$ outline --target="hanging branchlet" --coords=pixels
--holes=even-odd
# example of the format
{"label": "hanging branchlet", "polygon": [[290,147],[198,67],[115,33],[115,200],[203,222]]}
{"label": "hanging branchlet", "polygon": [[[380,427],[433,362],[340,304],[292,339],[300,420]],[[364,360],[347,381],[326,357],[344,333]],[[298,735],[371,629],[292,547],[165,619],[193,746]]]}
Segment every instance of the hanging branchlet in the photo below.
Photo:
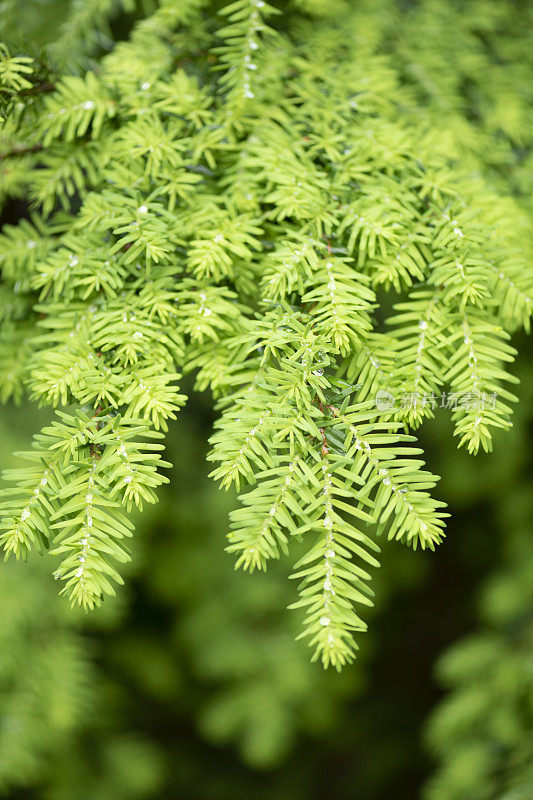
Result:
{"label": "hanging branchlet", "polygon": [[256,81],[255,74],[258,69],[258,54],[262,38],[267,34],[271,36],[272,32],[265,24],[264,20],[279,11],[264,0],[235,0],[237,1],[223,7],[220,13],[228,19],[229,24],[218,30],[218,36],[224,43],[212,49],[219,56],[223,73],[220,79],[220,86],[227,94],[226,100],[228,109],[232,114],[242,112],[243,106],[256,97],[255,85]]}

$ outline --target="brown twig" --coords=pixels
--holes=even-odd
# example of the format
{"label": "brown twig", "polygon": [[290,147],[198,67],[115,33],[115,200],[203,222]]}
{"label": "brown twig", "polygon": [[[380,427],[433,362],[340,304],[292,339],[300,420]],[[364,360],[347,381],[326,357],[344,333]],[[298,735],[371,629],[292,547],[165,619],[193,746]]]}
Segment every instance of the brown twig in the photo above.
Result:
{"label": "brown twig", "polygon": [[21,89],[17,94],[18,96],[22,95],[25,96],[40,93],[49,93],[55,90],[56,87],[55,84],[48,81],[42,81],[42,82],[31,87],[26,89]]}
{"label": "brown twig", "polygon": [[11,150],[7,152],[0,153],[0,162],[6,159],[11,157],[15,157],[23,155],[30,153],[39,152],[44,149],[42,143],[36,143],[32,145],[23,145],[15,147]]}

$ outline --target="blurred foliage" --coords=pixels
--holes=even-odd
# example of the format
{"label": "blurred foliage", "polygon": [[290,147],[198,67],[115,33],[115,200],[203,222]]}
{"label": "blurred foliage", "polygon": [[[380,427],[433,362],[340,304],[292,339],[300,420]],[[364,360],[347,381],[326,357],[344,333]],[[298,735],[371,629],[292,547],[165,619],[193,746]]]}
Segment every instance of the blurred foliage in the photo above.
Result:
{"label": "blurred foliage", "polygon": [[[307,663],[306,648],[292,645],[295,621],[279,611],[291,601],[291,587],[279,579],[285,568],[283,562],[265,576],[235,574],[220,537],[220,522],[232,503],[207,481],[202,444],[210,418],[201,396],[173,430],[168,456],[177,466],[158,508],[141,518],[129,593],[108,603],[91,618],[66,613],[46,568],[0,565],[0,796],[49,800],[100,800],[141,798],[321,800],[326,797],[365,800],[414,800],[431,767],[418,742],[423,719],[440,697],[430,678],[430,665],[438,651],[437,681],[447,691],[426,725],[427,748],[439,764],[423,791],[428,800],[529,800],[533,795],[533,629],[532,456],[530,450],[533,398],[532,352],[524,346],[519,364],[523,395],[509,439],[497,443],[494,457],[467,460],[454,451],[444,412],[424,435],[454,515],[441,557],[384,548],[383,566],[376,577],[378,604],[358,663],[339,677]],[[356,5],[353,28],[362,48],[395,54],[415,103],[434,116],[440,147],[464,151],[500,186],[514,194],[528,215],[532,210],[532,7],[527,3],[497,0],[411,3],[296,0],[315,27],[319,16],[335,14],[342,20],[343,8]],[[51,40],[67,4],[12,0],[0,4],[6,27],[23,25],[26,41]],[[39,422],[24,408],[7,410],[0,426],[0,445],[3,464]],[[111,24],[127,27],[129,18],[117,16]]]}
{"label": "blurred foliage", "polygon": [[530,525],[532,511],[531,492],[522,488],[522,498],[519,492],[512,494],[516,507],[501,523],[507,525],[512,520],[513,529],[507,542],[505,567],[489,581],[480,598],[482,623],[479,631],[454,645],[438,662],[439,681],[451,691],[433,715],[428,730],[429,745],[439,758],[441,765],[425,790],[428,800],[462,800],[465,796],[477,800],[489,798],[527,800],[533,796],[533,555]]}
{"label": "blurred foliage", "polygon": [[495,517],[495,526],[500,539],[496,544],[501,548],[500,564],[482,584],[478,602],[478,625],[475,632],[458,641],[444,653],[437,663],[437,678],[448,694],[429,718],[426,734],[429,749],[439,761],[439,767],[426,786],[424,797],[428,800],[526,800],[533,796],[533,540],[531,533],[531,521],[533,517],[533,493],[531,489],[532,461],[529,444],[531,440],[531,409],[533,401],[533,372],[529,364],[523,367],[522,386],[526,392],[514,433],[512,446],[498,461],[498,468],[471,475],[457,470],[455,481],[460,486],[458,502],[483,503],[486,496],[493,498],[490,505]]}

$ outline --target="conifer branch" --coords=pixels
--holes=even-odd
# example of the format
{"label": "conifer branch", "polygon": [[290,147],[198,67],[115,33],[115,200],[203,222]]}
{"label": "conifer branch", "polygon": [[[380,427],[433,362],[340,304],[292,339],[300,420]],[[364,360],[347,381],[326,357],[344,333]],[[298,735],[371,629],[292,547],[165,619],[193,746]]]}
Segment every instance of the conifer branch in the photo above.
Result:
{"label": "conifer branch", "polygon": [[[2,354],[13,351],[0,370],[0,398],[30,396],[58,414],[23,457],[29,464],[6,474],[19,487],[7,491],[2,509],[2,540],[6,553],[24,558],[36,546],[60,560],[56,571],[71,602],[91,609],[122,580],[119,565],[130,557],[124,542],[132,534],[131,512],[156,501],[163,467],[161,439],[186,402],[180,376],[192,372],[197,390],[211,392],[218,415],[208,457],[215,480],[240,492],[239,506],[230,514],[229,549],[242,569],[265,569],[270,560],[295,555],[299,594],[293,606],[304,610],[303,631],[321,662],[338,668],[355,657],[353,634],[366,628],[361,607],[370,604],[369,567],[376,567],[377,535],[431,550],[444,538],[445,505],[430,495],[436,484],[410,431],[448,406],[459,442],[472,453],[493,448],[493,432],[511,426],[512,331],[530,326],[533,284],[526,225],[510,199],[502,197],[463,154],[437,147],[394,59],[339,39],[334,14],[313,26],[293,7],[282,11],[261,0],[235,0],[215,14],[207,0],[162,1],[157,9],[134,22],[130,36],[108,51],[109,19],[129,3],[110,0],[73,1],[53,51],[60,67],[49,84],[35,75],[32,59],[0,50],[0,88],[7,97],[17,93],[23,109],[8,103],[2,169],[7,191],[33,209],[30,217],[0,233]],[[355,25],[358,12],[349,6],[346,18]]]}

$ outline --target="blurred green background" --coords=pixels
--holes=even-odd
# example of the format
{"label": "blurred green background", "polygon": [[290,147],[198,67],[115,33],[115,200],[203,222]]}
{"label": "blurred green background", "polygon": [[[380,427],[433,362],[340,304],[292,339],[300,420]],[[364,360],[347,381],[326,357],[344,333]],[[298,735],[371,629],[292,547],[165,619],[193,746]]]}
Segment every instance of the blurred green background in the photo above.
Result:
{"label": "blurred green background", "polygon": [[[299,620],[284,610],[294,598],[287,561],[273,566],[266,575],[236,573],[224,548],[229,498],[208,481],[205,455],[213,418],[209,398],[195,395],[170,432],[167,456],[175,465],[157,506],[139,517],[127,584],[117,598],[92,615],[72,612],[60,598],[47,566],[36,557],[32,568],[10,562],[0,565],[0,795],[15,800],[176,800],[323,800],[533,800],[533,496],[532,487],[533,348],[524,335],[515,337],[520,353],[515,372],[522,380],[513,431],[498,438],[493,455],[473,458],[455,449],[448,412],[443,410],[421,433],[432,470],[444,476],[437,490],[452,512],[447,539],[436,553],[414,553],[394,543],[383,543],[383,564],[376,577],[376,605],[368,615],[370,632],[361,639],[360,659],[340,675],[311,664],[305,643],[293,643]],[[446,147],[489,176],[501,191],[511,194],[532,221],[532,6],[510,0],[427,0],[423,2],[299,0],[286,6],[305,10],[303,26],[319,24],[320,15],[350,13],[348,35],[360,37],[361,47],[391,56],[412,94],[415,112],[434,116],[437,146]],[[40,0],[0,2],[2,27],[28,51],[56,38],[69,3]],[[13,451],[26,447],[49,413],[27,406],[2,410],[0,438],[1,467],[14,465]],[[107,46],[153,5],[145,1],[113,16]],[[3,215],[11,222],[28,210],[8,202]]]}

